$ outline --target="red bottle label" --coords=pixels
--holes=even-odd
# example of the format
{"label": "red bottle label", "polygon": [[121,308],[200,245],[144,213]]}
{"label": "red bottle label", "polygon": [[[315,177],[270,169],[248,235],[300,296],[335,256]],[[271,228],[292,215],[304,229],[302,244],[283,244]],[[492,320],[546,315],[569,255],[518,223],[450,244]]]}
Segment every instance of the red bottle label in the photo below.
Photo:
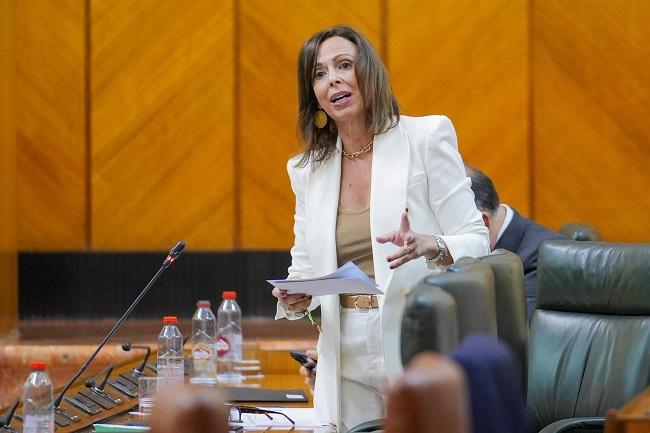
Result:
{"label": "red bottle label", "polygon": [[217,339],[216,342],[216,347],[217,355],[220,357],[226,355],[230,350],[230,342],[225,337],[220,335]]}

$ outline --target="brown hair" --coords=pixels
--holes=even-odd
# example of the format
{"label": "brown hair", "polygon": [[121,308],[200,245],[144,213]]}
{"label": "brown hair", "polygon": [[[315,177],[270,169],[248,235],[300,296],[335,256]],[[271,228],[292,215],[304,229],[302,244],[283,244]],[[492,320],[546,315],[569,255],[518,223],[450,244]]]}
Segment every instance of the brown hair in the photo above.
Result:
{"label": "brown hair", "polygon": [[305,166],[310,158],[316,163],[324,162],[330,157],[335,148],[337,136],[336,124],[330,119],[326,128],[318,129],[313,123],[313,118],[319,107],[313,88],[313,82],[317,55],[321,43],[329,38],[337,36],[344,38],[356,45],[358,53],[355,65],[355,73],[366,111],[366,127],[371,134],[380,134],[397,125],[399,121],[399,107],[391,87],[387,72],[380,58],[369,41],[357,31],[348,26],[336,26],[317,33],[305,42],[299,54],[297,71],[299,104],[298,121],[298,135],[304,151],[297,165]]}

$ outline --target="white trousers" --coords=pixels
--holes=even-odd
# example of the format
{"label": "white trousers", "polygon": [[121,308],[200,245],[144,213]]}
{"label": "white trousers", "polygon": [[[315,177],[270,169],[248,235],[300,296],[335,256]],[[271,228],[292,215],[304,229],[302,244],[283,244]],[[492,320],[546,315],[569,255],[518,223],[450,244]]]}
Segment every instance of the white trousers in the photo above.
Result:
{"label": "white trousers", "polygon": [[388,380],[385,373],[385,368],[381,344],[381,323],[379,309],[361,310],[341,307],[341,314],[341,419],[342,427],[338,431],[345,431],[363,422],[375,419],[384,418],[385,414],[383,393],[388,390]]}

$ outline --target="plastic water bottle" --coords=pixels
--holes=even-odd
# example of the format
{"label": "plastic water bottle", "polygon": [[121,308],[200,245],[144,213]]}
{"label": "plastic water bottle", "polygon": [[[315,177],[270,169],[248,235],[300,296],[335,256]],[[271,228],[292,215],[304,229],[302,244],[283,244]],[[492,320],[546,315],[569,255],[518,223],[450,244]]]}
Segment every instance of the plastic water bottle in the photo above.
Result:
{"label": "plastic water bottle", "polygon": [[161,386],[178,385],[182,385],[184,380],[183,338],[180,331],[177,326],[177,317],[171,316],[167,316],[162,319],[164,325],[158,339],[157,371],[158,377],[162,378],[159,384]]}
{"label": "plastic water bottle", "polygon": [[31,372],[24,384],[23,391],[23,433],[50,433],[54,432],[53,391],[53,385],[47,373],[45,362],[31,362],[29,365]]}
{"label": "plastic water bottle", "polygon": [[221,294],[223,299],[217,311],[217,326],[218,328],[216,346],[217,352],[217,363],[218,381],[221,383],[236,383],[241,381],[241,375],[237,367],[240,367],[242,356],[242,339],[241,316],[241,310],[236,301],[237,295],[235,291],[225,291]]}
{"label": "plastic water bottle", "polygon": [[192,319],[192,371],[190,383],[201,384],[216,384],[216,320],[215,316],[210,308],[211,305],[209,301],[202,300],[197,302],[197,309]]}

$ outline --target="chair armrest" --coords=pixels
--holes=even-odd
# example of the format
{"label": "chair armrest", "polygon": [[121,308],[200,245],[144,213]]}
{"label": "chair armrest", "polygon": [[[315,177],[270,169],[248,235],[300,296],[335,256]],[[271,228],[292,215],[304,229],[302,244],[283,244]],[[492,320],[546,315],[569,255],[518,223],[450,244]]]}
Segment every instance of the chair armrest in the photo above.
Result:
{"label": "chair armrest", "polygon": [[361,433],[378,431],[382,431],[382,426],[385,420],[383,419],[377,419],[375,420],[368,421],[357,425],[346,432],[349,433]]}
{"label": "chair armrest", "polygon": [[604,432],[605,417],[582,417],[580,418],[569,418],[557,421],[550,424],[543,428],[539,433],[569,433],[579,428],[581,432]]}

